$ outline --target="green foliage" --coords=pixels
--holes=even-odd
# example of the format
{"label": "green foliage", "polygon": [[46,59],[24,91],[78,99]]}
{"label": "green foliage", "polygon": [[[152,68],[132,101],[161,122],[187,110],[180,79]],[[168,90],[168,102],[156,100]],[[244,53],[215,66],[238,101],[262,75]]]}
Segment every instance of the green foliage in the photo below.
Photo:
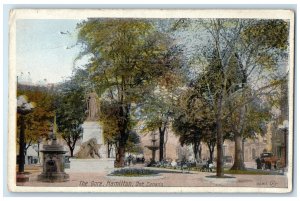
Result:
{"label": "green foliage", "polygon": [[143,132],[147,133],[158,130],[160,128],[167,126],[172,115],[174,109],[173,106],[174,98],[172,92],[170,92],[164,88],[157,87],[156,90],[144,97],[144,101],[141,105],[140,116],[139,120],[140,120],[144,123]]}
{"label": "green foliage", "polygon": [[262,134],[260,135],[265,135],[267,130],[267,123],[271,121],[272,116],[271,111],[271,107],[267,104],[263,102],[260,100],[255,100],[248,105],[246,112],[245,127],[244,136],[247,137],[253,137],[253,134],[258,133]]}
{"label": "green foliage", "polygon": [[[101,98],[101,108],[100,121],[103,126],[106,142],[121,146],[133,147],[137,142],[131,138],[130,134],[138,124],[143,124],[143,131],[150,132],[170,125],[171,120],[175,133],[180,136],[180,144],[196,144],[201,140],[208,142],[215,142],[217,138],[231,138],[233,133],[238,133],[246,137],[251,137],[253,133],[263,133],[266,122],[270,120],[270,106],[262,108],[261,100],[268,100],[282,80],[278,74],[279,61],[285,58],[288,45],[288,22],[281,20],[221,19],[198,20],[176,19],[168,32],[161,32],[155,20],[129,19],[89,19],[78,25],[79,31],[78,42],[82,44],[83,50],[80,56],[89,56],[89,61],[84,70],[79,70],[75,77],[82,90],[88,91],[95,90]],[[183,53],[174,39],[180,36],[182,29],[186,32],[190,27],[192,31],[197,31],[207,38],[203,46],[192,58],[191,62],[196,61],[200,63],[189,63],[183,59]],[[182,71],[182,67],[191,69],[193,65],[198,65],[199,71],[197,76],[190,75],[191,71]],[[76,101],[66,95],[68,100]],[[79,114],[80,107],[74,112]],[[79,118],[77,126],[83,120]]]}
{"label": "green foliage", "polygon": [[105,142],[114,143],[116,143],[118,139],[119,133],[120,133],[119,122],[121,122],[121,120],[119,116],[120,110],[119,112],[120,108],[117,104],[114,104],[114,102],[110,102],[108,101],[102,100],[100,105],[100,121],[103,128],[103,133]]}
{"label": "green foliage", "polygon": [[[49,132],[54,115],[54,99],[53,90],[45,87],[36,86],[18,85],[17,96],[22,95],[27,96],[28,100],[35,103],[35,107],[32,112],[26,115],[25,122],[26,127],[25,132],[25,137],[27,146],[25,147],[27,148],[41,139],[47,137]],[[17,126],[20,126],[19,116],[18,114]]]}
{"label": "green foliage", "polygon": [[143,152],[142,148],[140,144],[141,140],[140,142],[140,137],[137,132],[133,131],[132,130],[129,134],[128,140],[126,144],[126,151],[129,153],[135,153],[139,154]]}
{"label": "green foliage", "polygon": [[124,101],[127,103],[137,102],[147,91],[151,83],[157,78],[162,76],[166,70],[176,64],[168,49],[171,39],[156,31],[150,23],[141,20],[127,19],[102,20],[92,19],[85,22],[80,25],[79,42],[82,42],[86,48],[85,52],[92,55],[88,68],[95,87],[100,93],[107,92],[110,97],[118,101]]}
{"label": "green foliage", "polygon": [[258,20],[254,22],[253,22],[248,26],[247,26],[245,30],[242,34],[243,39],[248,43],[255,43],[259,42],[261,46],[263,46],[267,48],[276,48],[284,50],[286,50],[288,46],[288,37],[289,27],[288,22],[287,22],[283,20]]}
{"label": "green foliage", "polygon": [[61,136],[67,143],[70,149],[72,155],[77,141],[82,135],[82,128],[81,126],[85,118],[86,104],[85,95],[84,90],[75,79],[66,82],[59,86],[57,90],[56,101],[56,111],[55,109],[58,131],[61,135]]}
{"label": "green foliage", "polygon": [[[120,136],[119,124],[122,121],[119,115],[120,110],[119,112],[120,107],[112,102],[110,102],[102,100],[101,102],[100,117],[100,121],[103,128],[103,133],[105,142],[111,144],[118,145],[118,143]],[[129,131],[130,130],[126,144],[126,151],[128,152],[135,153],[139,153],[141,152],[141,148],[139,144],[140,142],[140,138],[138,134],[134,131],[131,130],[134,128],[134,122],[132,122],[132,124],[128,126]]]}
{"label": "green foliage", "polygon": [[[129,133],[133,124],[132,117],[134,110],[133,103],[138,104],[143,100],[144,96],[154,89],[157,83],[164,74],[174,67],[178,65],[178,61],[171,50],[172,40],[165,34],[158,32],[153,25],[145,20],[129,19],[89,19],[79,25],[79,33],[78,40],[85,48],[81,55],[88,55],[92,56],[87,66],[93,87],[105,101],[112,102],[116,117],[103,121],[105,132],[113,136],[118,135],[118,148],[117,160],[122,166],[122,161],[124,157],[125,144],[128,139]],[[111,125],[116,125],[116,130],[108,131],[109,125],[105,125],[109,122],[114,123]]]}

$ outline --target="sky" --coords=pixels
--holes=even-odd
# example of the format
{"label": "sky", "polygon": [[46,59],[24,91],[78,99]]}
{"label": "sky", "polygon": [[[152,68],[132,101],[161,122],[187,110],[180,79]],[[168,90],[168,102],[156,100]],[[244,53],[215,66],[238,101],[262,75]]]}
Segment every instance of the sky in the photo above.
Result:
{"label": "sky", "polygon": [[[78,31],[75,26],[82,20],[68,20],[62,19],[58,20],[48,19],[39,20],[29,19],[24,20],[18,20],[16,28],[17,28],[16,42],[17,46],[17,59],[16,63],[17,65],[16,69],[19,82],[46,83],[57,83],[65,80],[72,75],[72,71],[74,68],[74,60],[78,55],[80,51],[80,46],[75,46],[77,39],[77,35]],[[180,35],[177,32],[177,38],[191,51],[183,51],[188,52],[194,51],[198,43],[202,43],[202,40],[192,32],[181,31]],[[88,60],[82,59],[76,64],[81,65],[83,64]],[[185,55],[188,57],[191,55]],[[44,81],[45,78],[48,81]]]}
{"label": "sky", "polygon": [[81,20],[18,20],[17,23],[16,47],[17,61],[16,60],[17,75],[20,81],[28,78],[29,73],[32,81],[34,84],[47,78],[47,83],[57,83],[62,81],[71,76],[72,72],[74,59],[78,56],[80,49],[78,46],[72,47],[76,44],[77,36],[76,24]]}
{"label": "sky", "polygon": [[[61,19],[57,20],[51,19],[35,20],[33,19],[17,20],[16,51],[17,58],[16,65],[17,75],[20,82],[45,83],[57,83],[65,80],[72,75],[72,71],[74,68],[74,61],[80,52],[80,46],[76,44],[78,31],[75,26],[82,20],[71,20]],[[188,61],[192,58],[194,53],[199,51],[204,44],[209,42],[207,39],[208,36],[202,31],[199,32],[199,27],[191,27],[198,31],[182,30],[175,34],[177,39],[177,43],[184,44],[185,48],[183,51]],[[190,72],[195,71],[194,74],[198,75],[197,64],[195,69],[190,65]],[[76,64],[81,65],[88,61],[86,59],[81,59],[81,61]]]}

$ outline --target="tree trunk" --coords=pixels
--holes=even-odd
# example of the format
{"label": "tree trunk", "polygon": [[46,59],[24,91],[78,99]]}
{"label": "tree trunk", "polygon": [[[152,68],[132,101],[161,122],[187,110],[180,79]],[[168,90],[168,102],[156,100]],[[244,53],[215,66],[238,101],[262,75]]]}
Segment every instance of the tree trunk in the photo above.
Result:
{"label": "tree trunk", "polygon": [[129,133],[128,128],[129,119],[129,115],[130,105],[128,105],[125,107],[121,106],[120,109],[120,116],[123,121],[120,121],[119,126],[121,129],[120,133],[119,144],[115,162],[115,167],[124,167],[125,165],[125,161],[126,145]]}
{"label": "tree trunk", "polygon": [[[167,143],[165,139],[164,145],[163,148],[164,146],[164,151],[163,156],[165,160],[166,158],[166,145]],[[167,136],[167,135],[166,134],[166,136]]]}
{"label": "tree trunk", "polygon": [[26,145],[25,144],[25,119],[23,115],[20,115],[20,129],[19,146],[19,167],[18,171],[19,173],[23,173],[24,172],[25,156],[25,150],[24,150]]}
{"label": "tree trunk", "polygon": [[166,127],[159,127],[159,160],[161,163],[164,159],[164,139],[165,131]]}
{"label": "tree trunk", "polygon": [[199,149],[200,143],[196,143],[196,141],[193,145],[193,149],[194,155],[195,160],[198,161],[199,159]]}
{"label": "tree trunk", "polygon": [[224,176],[223,161],[223,140],[221,116],[222,112],[222,97],[221,94],[219,98],[218,96],[218,104],[216,120],[216,125],[217,143],[217,171],[216,176],[218,177],[222,177]]}
{"label": "tree trunk", "polygon": [[215,143],[211,142],[212,143],[208,143],[209,148],[209,152],[210,158],[209,160],[212,162],[213,161],[213,157],[215,145]]}
{"label": "tree trunk", "polygon": [[110,144],[108,141],[107,146],[107,158],[110,158],[111,151]]}
{"label": "tree trunk", "polygon": [[199,160],[203,159],[202,158],[202,146],[200,142],[199,149]]}
{"label": "tree trunk", "polygon": [[198,160],[198,151],[196,143],[194,143],[193,146],[193,151],[195,160]]}
{"label": "tree trunk", "polygon": [[231,170],[245,170],[245,167],[243,157],[243,139],[241,135],[236,133],[234,136],[235,146],[235,150],[234,163],[232,167],[231,166]]}
{"label": "tree trunk", "polygon": [[115,163],[115,167],[117,168],[126,166],[125,165],[125,147],[126,149],[125,143],[119,143],[119,145],[116,158]]}
{"label": "tree trunk", "polygon": [[63,138],[67,143],[67,144],[69,148],[71,157],[75,156],[74,155],[73,151],[74,153],[74,147],[72,147],[71,141],[70,137],[69,139],[67,138]]}
{"label": "tree trunk", "polygon": [[70,154],[72,158],[74,154],[74,148],[71,148],[70,146]]}
{"label": "tree trunk", "polygon": [[25,158],[27,155],[27,151],[29,147],[27,149],[25,146],[24,152]]}

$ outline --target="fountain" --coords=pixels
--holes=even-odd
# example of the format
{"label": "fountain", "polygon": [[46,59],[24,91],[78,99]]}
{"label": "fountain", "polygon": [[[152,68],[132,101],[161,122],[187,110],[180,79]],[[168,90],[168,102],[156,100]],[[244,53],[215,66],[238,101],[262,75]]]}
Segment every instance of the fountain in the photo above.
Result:
{"label": "fountain", "polygon": [[69,175],[64,172],[64,162],[65,164],[64,158],[64,154],[68,151],[65,151],[63,146],[58,144],[57,145],[57,141],[54,137],[54,139],[52,139],[52,143],[49,145],[44,145],[42,150],[44,163],[43,166],[43,172],[39,175],[38,176],[38,180],[48,182],[59,182],[66,181],[69,179]]}
{"label": "fountain", "polygon": [[152,133],[151,136],[152,134],[152,138],[151,140],[152,144],[148,146],[144,146],[146,147],[150,150],[152,151],[152,156],[151,161],[149,165],[152,166],[150,165],[155,164],[155,160],[156,152],[159,148],[159,147],[156,143],[157,139],[156,138],[157,133]]}
{"label": "fountain", "polygon": [[50,135],[50,139],[52,140],[50,145],[48,144],[43,145],[43,150],[40,151],[43,153],[43,171],[39,176],[38,174],[38,179],[39,181],[48,182],[59,182],[68,181],[69,179],[69,175],[65,173],[65,161],[64,154],[68,151],[65,151],[63,146],[57,143],[57,140],[55,134],[55,125],[56,123],[54,118],[54,124],[52,133]]}

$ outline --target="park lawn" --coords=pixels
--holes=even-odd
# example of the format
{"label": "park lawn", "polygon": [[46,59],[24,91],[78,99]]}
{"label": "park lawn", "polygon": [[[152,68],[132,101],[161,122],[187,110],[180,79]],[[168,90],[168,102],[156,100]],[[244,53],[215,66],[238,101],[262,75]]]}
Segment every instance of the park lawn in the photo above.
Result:
{"label": "park lawn", "polygon": [[116,170],[109,175],[114,176],[118,176],[133,177],[137,177],[150,176],[154,176],[158,174],[154,171],[146,169],[140,168],[142,169],[130,168],[124,168],[122,169]]}
{"label": "park lawn", "polygon": [[[224,174],[237,174],[254,175],[277,175],[281,174],[277,172],[271,172],[270,170],[270,172],[259,170],[252,169],[240,170],[231,170],[227,168],[224,169]],[[200,169],[198,168],[191,168],[191,170],[196,171],[200,171]],[[213,169],[211,173],[216,173],[216,169]]]}

